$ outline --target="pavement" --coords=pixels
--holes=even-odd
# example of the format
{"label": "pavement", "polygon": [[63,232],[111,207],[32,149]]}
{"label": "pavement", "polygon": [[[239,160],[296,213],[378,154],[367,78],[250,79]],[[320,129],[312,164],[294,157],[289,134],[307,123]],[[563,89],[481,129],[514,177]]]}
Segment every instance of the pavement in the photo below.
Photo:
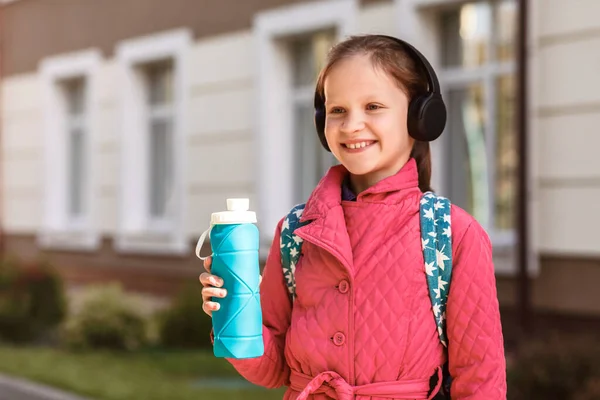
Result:
{"label": "pavement", "polygon": [[0,400],[92,400],[92,399],[76,396],[51,387],[32,382],[19,378],[10,377],[6,375],[0,374]]}

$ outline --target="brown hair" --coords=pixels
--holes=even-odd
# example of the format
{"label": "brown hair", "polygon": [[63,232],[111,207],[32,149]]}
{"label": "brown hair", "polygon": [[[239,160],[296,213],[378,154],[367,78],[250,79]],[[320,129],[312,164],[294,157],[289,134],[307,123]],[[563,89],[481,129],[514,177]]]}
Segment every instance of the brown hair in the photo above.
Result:
{"label": "brown hair", "polygon": [[[407,95],[410,100],[427,91],[428,85],[425,72],[420,64],[415,62],[413,58],[402,44],[388,37],[376,35],[359,35],[350,37],[332,47],[328,54],[325,65],[318,78],[316,90],[325,102],[324,82],[328,73],[338,61],[358,55],[368,54],[374,66],[380,68],[396,80],[399,86]],[[415,141],[410,156],[416,160],[418,172],[419,187],[422,192],[432,191],[430,186],[431,174],[431,156],[429,142]]]}

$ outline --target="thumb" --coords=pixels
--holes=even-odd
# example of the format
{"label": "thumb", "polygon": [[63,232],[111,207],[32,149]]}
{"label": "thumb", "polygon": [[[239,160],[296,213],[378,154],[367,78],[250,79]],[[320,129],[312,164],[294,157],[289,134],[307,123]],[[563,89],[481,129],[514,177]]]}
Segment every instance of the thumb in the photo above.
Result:
{"label": "thumb", "polygon": [[204,260],[203,263],[205,270],[210,273],[211,271],[212,257],[209,256],[209,257]]}

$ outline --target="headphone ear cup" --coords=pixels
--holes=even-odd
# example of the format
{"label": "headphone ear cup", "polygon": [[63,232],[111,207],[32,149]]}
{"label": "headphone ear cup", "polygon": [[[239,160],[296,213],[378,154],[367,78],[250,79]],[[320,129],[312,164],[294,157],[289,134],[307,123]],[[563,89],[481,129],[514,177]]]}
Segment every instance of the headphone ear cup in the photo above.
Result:
{"label": "headphone ear cup", "polygon": [[417,97],[409,105],[407,122],[408,132],[415,140],[428,142],[436,140],[442,133],[446,124],[447,115],[445,105],[440,95],[435,93],[428,93]]}
{"label": "headphone ear cup", "polygon": [[315,115],[314,120],[317,133],[322,145],[326,149],[324,150],[330,151],[325,135],[325,126],[326,116],[324,102],[318,92],[315,92],[314,105],[315,111]]}

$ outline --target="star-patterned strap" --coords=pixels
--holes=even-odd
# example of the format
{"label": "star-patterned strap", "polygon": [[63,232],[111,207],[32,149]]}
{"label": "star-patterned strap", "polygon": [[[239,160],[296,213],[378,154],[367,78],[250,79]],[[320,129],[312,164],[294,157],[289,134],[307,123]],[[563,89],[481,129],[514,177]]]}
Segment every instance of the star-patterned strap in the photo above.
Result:
{"label": "star-patterned strap", "polygon": [[282,265],[284,277],[292,300],[294,300],[296,295],[295,268],[300,256],[302,243],[302,239],[298,236],[294,234],[295,229],[306,224],[307,222],[301,223],[300,219],[304,210],[305,204],[301,204],[294,207],[285,218],[282,224],[280,239],[280,245]]}
{"label": "star-patterned strap", "polygon": [[450,286],[452,267],[452,245],[450,201],[427,191],[422,198],[420,204],[421,240],[424,258],[424,265],[433,312],[441,343],[447,348],[446,323],[446,308]]}

